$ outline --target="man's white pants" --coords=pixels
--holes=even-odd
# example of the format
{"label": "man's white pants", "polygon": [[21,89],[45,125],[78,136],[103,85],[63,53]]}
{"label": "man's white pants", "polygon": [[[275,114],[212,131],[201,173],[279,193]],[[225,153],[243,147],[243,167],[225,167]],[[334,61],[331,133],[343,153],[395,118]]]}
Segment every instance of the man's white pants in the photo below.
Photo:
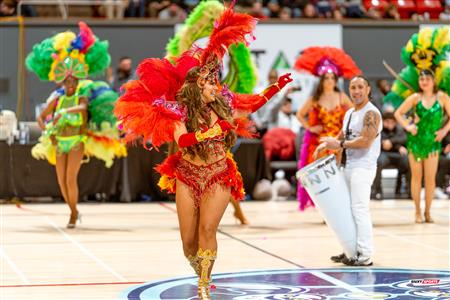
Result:
{"label": "man's white pants", "polygon": [[361,168],[353,168],[351,169],[344,169],[345,178],[350,192],[352,214],[356,225],[357,237],[357,251],[360,252],[362,257],[371,257],[373,254],[373,235],[371,215],[369,207],[371,190],[371,186],[376,174],[376,168],[372,170]]}

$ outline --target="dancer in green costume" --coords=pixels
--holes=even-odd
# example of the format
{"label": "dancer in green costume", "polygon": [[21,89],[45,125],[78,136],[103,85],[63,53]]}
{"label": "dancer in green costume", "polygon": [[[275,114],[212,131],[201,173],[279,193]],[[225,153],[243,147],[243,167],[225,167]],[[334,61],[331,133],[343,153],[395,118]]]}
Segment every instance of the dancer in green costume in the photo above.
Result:
{"label": "dancer in green costume", "polygon": [[46,108],[41,113],[37,120],[43,132],[38,144],[33,147],[32,156],[38,159],[46,159],[56,166],[56,173],[62,196],[69,206],[71,213],[67,228],[74,228],[80,217],[77,207],[79,192],[77,179],[83,156],[94,156],[105,161],[106,166],[112,165],[113,157],[126,156],[126,147],[118,140],[119,135],[115,125],[116,121],[112,112],[117,95],[109,89],[106,83],[83,80],[89,76],[94,76],[103,72],[109,66],[108,42],[99,40],[85,23],[79,22],[80,31],[78,35],[70,31],[59,33],[35,45],[26,59],[27,68],[35,73],[41,80],[53,81],[64,86],[54,92],[47,102]]}
{"label": "dancer in green costume", "polygon": [[[432,200],[434,196],[435,182],[442,139],[447,135],[450,129],[450,120],[444,125],[444,114],[450,115],[450,100],[447,94],[436,89],[435,78],[434,73],[430,70],[426,69],[421,71],[419,77],[419,82],[420,92],[409,96],[401,105],[395,113],[397,119],[407,132],[407,146],[409,153],[409,161],[412,175],[411,182],[411,191],[412,197],[415,203],[415,223],[423,223],[420,205],[420,193],[422,185],[422,178],[424,178],[425,184],[425,197],[426,203],[424,216],[427,223],[433,222],[430,212]],[[410,110],[414,111],[413,120],[409,120],[404,116]]]}

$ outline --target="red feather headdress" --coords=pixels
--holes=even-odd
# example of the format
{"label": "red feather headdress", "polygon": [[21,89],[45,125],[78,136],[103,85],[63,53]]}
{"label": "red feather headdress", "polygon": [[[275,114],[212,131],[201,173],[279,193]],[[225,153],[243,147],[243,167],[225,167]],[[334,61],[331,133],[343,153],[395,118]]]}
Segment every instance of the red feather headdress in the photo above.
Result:
{"label": "red feather headdress", "polygon": [[347,79],[350,79],[355,76],[361,74],[361,70],[357,66],[351,57],[342,50],[334,47],[309,47],[304,50],[296,61],[294,68],[298,70],[305,70],[316,76],[320,76],[331,72],[335,74],[339,77],[343,77]]}

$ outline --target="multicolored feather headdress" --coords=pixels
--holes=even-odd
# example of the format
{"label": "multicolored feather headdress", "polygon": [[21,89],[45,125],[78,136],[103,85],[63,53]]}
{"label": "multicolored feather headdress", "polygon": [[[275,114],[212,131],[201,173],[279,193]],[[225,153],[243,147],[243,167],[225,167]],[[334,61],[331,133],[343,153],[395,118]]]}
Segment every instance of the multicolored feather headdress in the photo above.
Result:
{"label": "multicolored feather headdress", "polygon": [[176,94],[181,88],[189,71],[194,67],[200,67],[203,76],[207,79],[212,78],[216,79],[223,58],[227,50],[233,45],[240,43],[247,44],[246,36],[251,34],[256,24],[256,19],[248,15],[233,12],[233,4],[224,10],[213,26],[207,47],[203,49],[196,47],[187,50],[180,55],[162,59],[150,58],[141,62],[136,71],[138,79],[130,81],[123,86],[125,91],[116,104],[115,113],[119,120],[128,140],[134,140],[142,136],[145,141],[151,141],[155,148],[166,142],[173,141],[173,132],[178,122],[186,117],[184,109],[176,100]]}
{"label": "multicolored feather headdress", "polygon": [[391,92],[387,94],[383,100],[386,103],[392,105],[396,108],[402,103],[404,99],[419,90],[418,81],[419,75],[422,70],[428,69],[434,72],[435,76],[435,82],[438,88],[450,95],[450,26],[443,26],[435,29],[429,28],[424,28],[412,36],[401,52],[401,59],[406,65],[398,75],[398,77],[392,85]]}
{"label": "multicolored feather headdress", "polygon": [[41,80],[48,81],[63,82],[69,75],[80,79],[101,74],[109,66],[111,59],[108,50],[108,41],[100,41],[93,33],[86,23],[80,21],[79,26],[80,31],[78,35],[70,31],[59,33],[33,46],[33,49],[26,59],[26,65],[29,70],[34,72]]}
{"label": "multicolored feather headdress", "polygon": [[339,77],[343,77],[347,79],[350,79],[355,76],[361,74],[361,70],[356,65],[352,58],[339,48],[331,47],[310,47],[305,49],[298,58],[295,64],[294,68],[298,70],[304,70],[316,76],[322,76],[327,73],[334,73]]}

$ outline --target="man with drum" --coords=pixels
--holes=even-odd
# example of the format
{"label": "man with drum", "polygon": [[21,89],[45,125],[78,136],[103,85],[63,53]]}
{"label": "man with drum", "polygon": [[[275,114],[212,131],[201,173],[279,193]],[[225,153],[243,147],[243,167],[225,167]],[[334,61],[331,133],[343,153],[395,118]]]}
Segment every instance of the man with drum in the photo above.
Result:
{"label": "man with drum", "polygon": [[316,150],[316,154],[325,149],[337,149],[342,148],[345,154],[345,162],[344,173],[350,194],[352,215],[356,226],[357,238],[357,256],[347,258],[344,254],[330,257],[334,262],[342,262],[347,265],[354,266],[368,266],[372,265],[373,246],[373,239],[372,224],[369,205],[370,200],[371,186],[376,174],[377,160],[380,153],[380,133],[382,129],[381,115],[378,109],[370,102],[371,90],[370,84],[366,78],[362,76],[356,76],[350,81],[349,90],[349,95],[355,107],[346,112],[343,124],[343,128],[338,137],[325,137],[321,139],[321,144]]}

